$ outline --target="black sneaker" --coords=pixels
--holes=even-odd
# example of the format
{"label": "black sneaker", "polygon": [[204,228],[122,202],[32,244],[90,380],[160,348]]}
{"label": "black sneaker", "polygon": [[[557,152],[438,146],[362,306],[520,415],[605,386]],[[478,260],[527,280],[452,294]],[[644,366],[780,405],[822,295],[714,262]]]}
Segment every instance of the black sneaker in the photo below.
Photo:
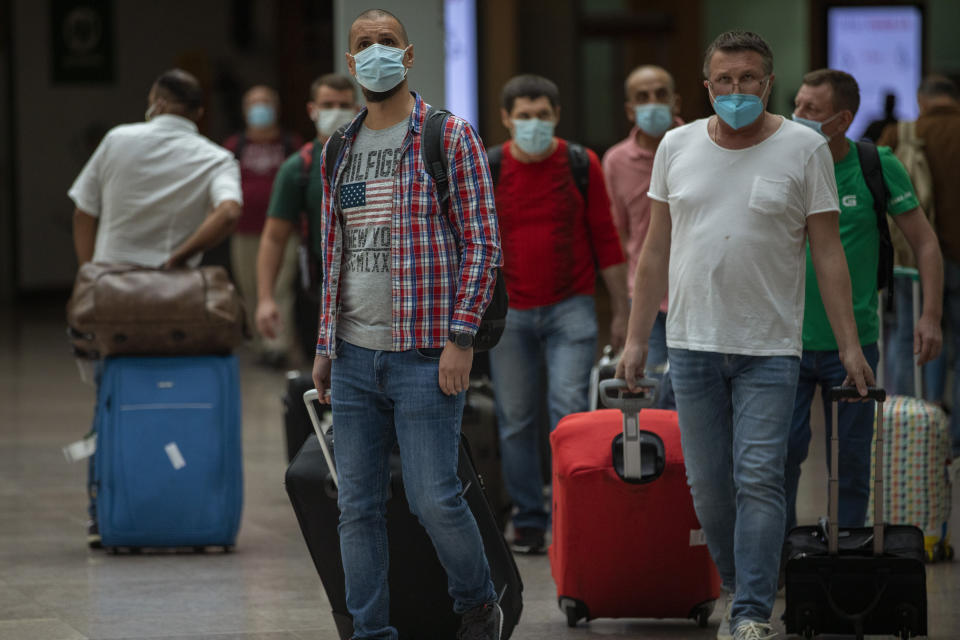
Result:
{"label": "black sneaker", "polygon": [[497,640],[501,639],[502,623],[502,612],[498,603],[492,602],[467,611],[463,614],[460,628],[457,634],[457,640]]}
{"label": "black sneaker", "polygon": [[87,544],[90,549],[102,549],[102,542],[97,523],[93,521],[88,522],[87,539]]}
{"label": "black sneaker", "polygon": [[520,527],[515,530],[514,538],[511,543],[511,548],[514,552],[518,553],[535,555],[544,553],[545,547],[545,534],[544,530],[538,528],[524,527]]}

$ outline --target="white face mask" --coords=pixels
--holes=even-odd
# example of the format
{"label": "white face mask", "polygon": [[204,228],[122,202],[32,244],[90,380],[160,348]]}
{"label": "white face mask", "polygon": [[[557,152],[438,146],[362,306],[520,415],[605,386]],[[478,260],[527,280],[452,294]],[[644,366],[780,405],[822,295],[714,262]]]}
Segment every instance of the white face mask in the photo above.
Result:
{"label": "white face mask", "polygon": [[337,108],[331,109],[316,109],[314,118],[318,133],[322,137],[328,138],[341,126],[347,124],[356,116],[356,112],[351,109]]}

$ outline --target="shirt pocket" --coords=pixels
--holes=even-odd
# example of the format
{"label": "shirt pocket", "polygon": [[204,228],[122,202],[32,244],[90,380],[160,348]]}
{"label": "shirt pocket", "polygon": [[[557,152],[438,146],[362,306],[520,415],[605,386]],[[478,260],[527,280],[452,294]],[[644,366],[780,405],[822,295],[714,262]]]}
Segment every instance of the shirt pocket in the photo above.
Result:
{"label": "shirt pocket", "polygon": [[790,194],[790,180],[777,180],[756,176],[754,179],[749,201],[750,210],[756,213],[766,215],[776,215],[784,213],[788,205]]}
{"label": "shirt pocket", "polygon": [[414,216],[423,217],[435,216],[439,214],[439,208],[435,204],[437,197],[434,181],[428,172],[418,170],[413,175],[413,179],[411,185],[411,193],[412,197],[411,202]]}

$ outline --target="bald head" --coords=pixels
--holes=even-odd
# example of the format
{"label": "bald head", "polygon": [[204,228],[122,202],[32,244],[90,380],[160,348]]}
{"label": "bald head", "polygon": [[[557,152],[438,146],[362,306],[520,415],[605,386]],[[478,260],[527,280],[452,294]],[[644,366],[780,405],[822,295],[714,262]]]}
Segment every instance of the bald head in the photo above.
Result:
{"label": "bald head", "polygon": [[403,48],[409,46],[409,39],[404,26],[396,16],[388,11],[381,9],[369,9],[360,14],[352,23],[349,35],[350,50],[354,51],[357,49],[355,40],[357,39],[360,26],[371,27],[376,27],[378,23],[383,23],[389,30],[394,31],[401,42],[397,42],[398,48]]}
{"label": "bald head", "polygon": [[273,88],[263,85],[257,85],[250,88],[243,96],[242,103],[245,111],[251,105],[257,103],[268,103],[275,107],[279,107],[279,97],[277,93]]}
{"label": "bald head", "polygon": [[670,93],[673,94],[675,90],[675,82],[670,73],[660,66],[652,65],[643,65],[635,69],[628,75],[624,87],[627,100],[632,100],[632,93],[636,91],[639,86],[653,83],[667,87]]}

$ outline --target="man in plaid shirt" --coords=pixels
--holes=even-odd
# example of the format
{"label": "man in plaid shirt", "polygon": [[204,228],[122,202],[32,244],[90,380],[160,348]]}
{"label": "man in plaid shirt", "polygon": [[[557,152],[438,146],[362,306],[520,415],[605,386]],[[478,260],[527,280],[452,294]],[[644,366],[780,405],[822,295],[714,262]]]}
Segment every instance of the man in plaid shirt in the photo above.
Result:
{"label": "man in plaid shirt", "polygon": [[410,506],[430,535],[448,578],[456,612],[464,615],[459,638],[499,638],[502,619],[477,523],[462,496],[457,471],[460,425],[473,354],[473,338],[492,293],[501,254],[492,185],[483,146],[472,126],[455,116],[447,116],[442,137],[448,166],[449,207],[442,211],[420,150],[427,107],[418,94],[408,91],[406,74],[415,59],[405,31],[396,17],[380,9],[362,13],[351,26],[347,65],[362,87],[368,105],[346,129],[338,156],[328,165],[329,142],[320,159],[324,190],[321,228],[324,271],[314,382],[321,394],[330,393],[336,432],[336,456],[339,479],[340,535],[348,608],[353,617],[355,638],[397,639],[397,630],[389,625],[388,560],[384,508],[389,480],[389,454],[397,442],[403,460],[404,486]]}

